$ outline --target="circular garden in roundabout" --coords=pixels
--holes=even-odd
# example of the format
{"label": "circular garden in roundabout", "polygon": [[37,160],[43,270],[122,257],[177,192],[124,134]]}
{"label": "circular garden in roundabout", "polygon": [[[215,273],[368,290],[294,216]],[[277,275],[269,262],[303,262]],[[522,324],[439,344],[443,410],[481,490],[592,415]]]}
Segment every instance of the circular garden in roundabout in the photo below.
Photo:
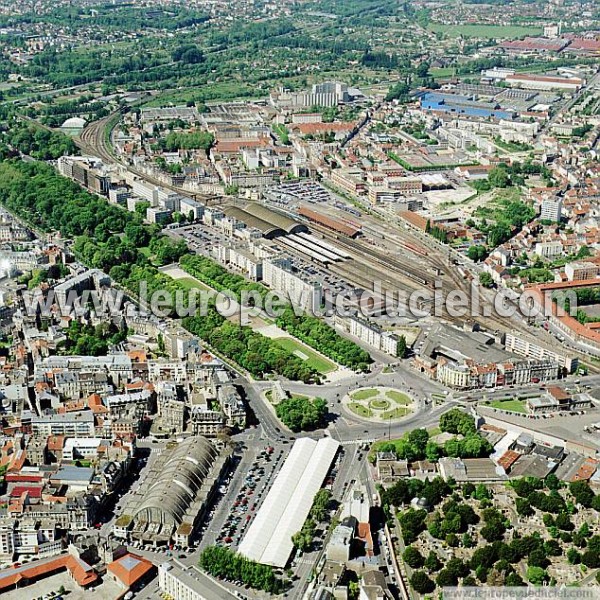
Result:
{"label": "circular garden in roundabout", "polygon": [[415,408],[415,400],[404,392],[396,389],[384,387],[367,387],[355,390],[346,395],[343,400],[343,405],[355,416],[375,422],[388,422],[402,419],[414,412]]}

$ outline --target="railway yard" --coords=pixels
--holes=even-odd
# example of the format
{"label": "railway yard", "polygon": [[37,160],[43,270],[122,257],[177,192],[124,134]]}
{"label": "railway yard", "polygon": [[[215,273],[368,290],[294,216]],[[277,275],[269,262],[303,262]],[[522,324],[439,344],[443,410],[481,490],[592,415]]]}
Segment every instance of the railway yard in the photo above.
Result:
{"label": "railway yard", "polygon": [[[286,203],[277,202],[277,196],[269,198],[267,205],[274,211],[281,212],[301,222],[306,222],[314,238],[321,240],[321,251],[302,243],[302,236],[283,236],[277,240],[294,256],[323,268],[348,284],[367,291],[372,290],[375,282],[380,286],[381,294],[400,292],[406,294],[425,289],[433,291],[435,284],[444,295],[453,290],[460,290],[470,297],[472,280],[475,276],[466,265],[461,267],[453,263],[447,248],[429,237],[424,243],[422,236],[393,220],[384,218],[378,214],[359,210],[320,186],[310,183],[308,188],[295,190],[294,195],[285,190]],[[115,164],[152,185],[161,186],[174,192],[192,196],[199,201],[209,204],[220,201],[208,195],[192,194],[186,190],[169,185],[130,166],[126,167],[116,159],[109,135],[115,117],[114,113],[87,126],[75,140],[81,150],[99,157],[108,165]],[[490,330],[504,331],[508,328],[506,320],[494,314],[473,317],[481,326]],[[324,225],[302,215],[303,210],[311,211],[316,204],[326,211],[335,227]],[[527,331],[527,324],[513,318],[509,325],[511,329]],[[441,316],[451,322],[464,321],[449,314],[443,307]],[[353,237],[354,231],[361,235],[357,238]],[[420,302],[420,308],[427,308]]]}

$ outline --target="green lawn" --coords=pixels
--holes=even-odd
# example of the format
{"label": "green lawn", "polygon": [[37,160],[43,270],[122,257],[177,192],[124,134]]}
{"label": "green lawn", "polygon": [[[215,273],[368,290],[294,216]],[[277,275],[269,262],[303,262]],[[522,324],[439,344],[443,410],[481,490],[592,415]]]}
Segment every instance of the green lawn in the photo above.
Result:
{"label": "green lawn", "polygon": [[441,68],[432,67],[429,72],[431,76],[435,79],[440,79],[447,78],[453,76],[455,72],[455,68],[451,67],[439,67]]}
{"label": "green lawn", "polygon": [[361,417],[365,418],[369,418],[373,416],[373,414],[371,410],[363,405],[358,403],[349,403],[348,408],[354,413]]}
{"label": "green lawn", "polygon": [[398,407],[391,410],[386,411],[379,415],[383,420],[389,420],[398,419],[406,416],[412,412],[410,408],[406,407]]}
{"label": "green lawn", "polygon": [[337,368],[334,363],[314,352],[314,351],[293,338],[282,337],[275,340],[277,344],[306,361],[308,365],[318,371],[319,373],[326,374],[333,371]]}
{"label": "green lawn", "polygon": [[367,400],[378,396],[379,392],[378,390],[371,388],[362,389],[355,392],[351,394],[351,398],[358,400]]}
{"label": "green lawn", "polygon": [[374,399],[369,402],[369,406],[371,409],[378,410],[386,410],[390,408],[390,402],[384,399]]}
{"label": "green lawn", "polygon": [[184,277],[176,280],[183,287],[187,290],[196,289],[212,291],[215,291],[193,278],[189,277]]}
{"label": "green lawn", "polygon": [[486,25],[480,24],[454,25],[435,23],[428,24],[428,29],[436,33],[442,33],[452,37],[480,38],[493,39],[514,39],[529,36],[541,35],[543,30],[539,27],[512,25],[503,26],[501,25]]}
{"label": "green lawn", "polygon": [[486,404],[493,408],[509,411],[526,414],[527,412],[525,401],[516,399],[509,400],[498,400],[487,403]]}
{"label": "green lawn", "polygon": [[386,392],[387,397],[392,400],[396,403],[404,406],[412,404],[411,398],[407,395],[403,393],[392,390]]}

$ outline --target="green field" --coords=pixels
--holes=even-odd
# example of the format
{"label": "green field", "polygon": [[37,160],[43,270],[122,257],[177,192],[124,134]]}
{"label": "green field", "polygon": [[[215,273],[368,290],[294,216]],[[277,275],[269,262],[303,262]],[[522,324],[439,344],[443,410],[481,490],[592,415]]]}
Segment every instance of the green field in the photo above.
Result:
{"label": "green field", "polygon": [[375,397],[379,395],[379,391],[375,389],[371,388],[365,388],[367,389],[362,389],[355,392],[351,394],[351,398],[358,400],[367,400]]}
{"label": "green field", "polygon": [[428,29],[436,33],[442,33],[452,37],[480,38],[493,39],[514,39],[528,36],[542,35],[542,29],[538,27],[533,27],[514,25],[500,26],[502,25],[449,25],[437,23],[432,23],[428,25]]}
{"label": "green field", "polygon": [[393,401],[398,404],[405,406],[412,404],[411,398],[407,395],[403,393],[392,390],[386,391],[386,396]]}
{"label": "green field", "polygon": [[486,404],[493,408],[520,413],[526,414],[527,412],[525,401],[516,399],[510,400],[497,400]]}
{"label": "green field", "polygon": [[277,344],[306,361],[308,365],[316,370],[320,373],[325,374],[332,372],[337,368],[334,363],[319,355],[309,348],[296,340],[292,338],[282,337],[275,340]]}
{"label": "green field", "polygon": [[358,403],[349,403],[348,408],[354,413],[361,417],[366,418],[370,418],[374,415],[371,410],[363,405]]}

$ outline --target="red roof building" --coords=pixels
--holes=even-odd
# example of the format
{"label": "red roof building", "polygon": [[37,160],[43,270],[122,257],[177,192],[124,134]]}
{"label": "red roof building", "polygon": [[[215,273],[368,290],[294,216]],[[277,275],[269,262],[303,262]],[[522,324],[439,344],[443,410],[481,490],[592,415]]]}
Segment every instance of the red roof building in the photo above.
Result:
{"label": "red roof building", "polygon": [[135,588],[137,584],[150,578],[156,573],[156,567],[150,561],[140,556],[134,554],[128,553],[114,561],[107,566],[107,572],[118,585],[125,589],[130,589]]}
{"label": "red roof building", "polygon": [[[0,571],[0,594],[5,590],[13,589],[17,586],[22,587],[34,582],[62,571],[66,569],[70,575],[80,588],[85,588],[98,581],[98,576],[92,567],[80,559],[69,554],[48,559],[44,559],[37,561],[18,567],[13,567]],[[25,592],[22,597],[28,597]]]}

